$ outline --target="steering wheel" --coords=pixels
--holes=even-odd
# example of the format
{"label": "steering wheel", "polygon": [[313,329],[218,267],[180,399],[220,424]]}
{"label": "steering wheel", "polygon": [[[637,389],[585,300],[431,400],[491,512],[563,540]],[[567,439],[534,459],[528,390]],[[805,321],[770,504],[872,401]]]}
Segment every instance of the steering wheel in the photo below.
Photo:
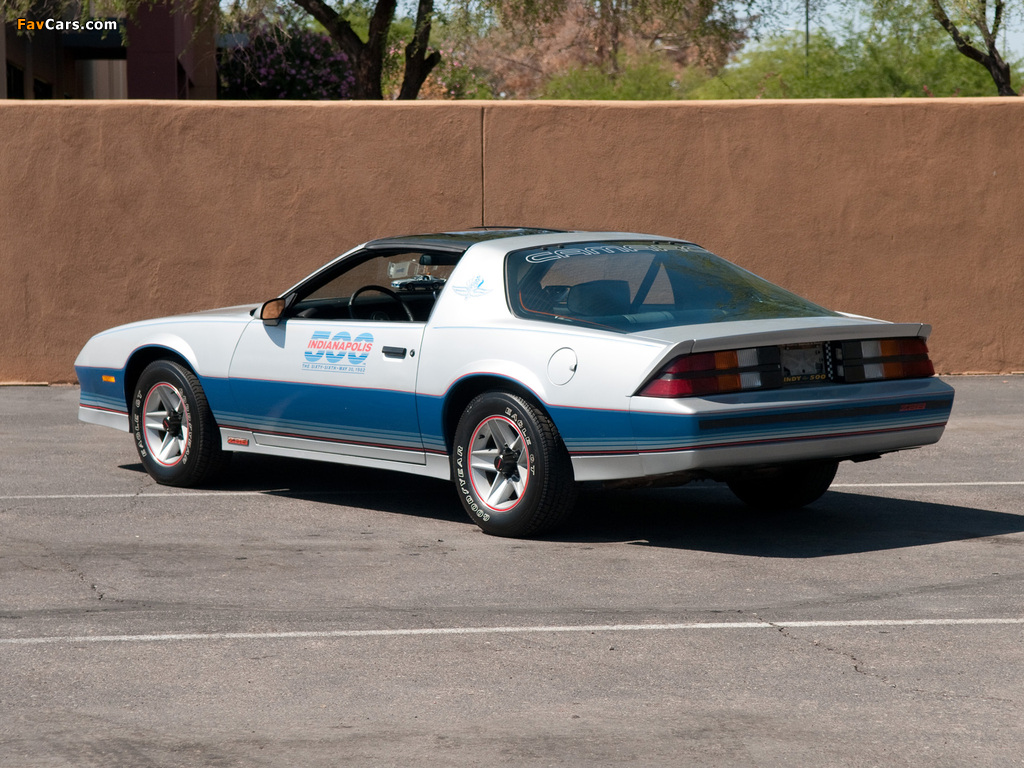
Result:
{"label": "steering wheel", "polygon": [[355,300],[362,293],[370,291],[375,291],[383,294],[397,303],[404,311],[408,321],[415,322],[415,319],[409,307],[405,304],[397,293],[385,287],[376,285],[366,285],[357,289],[351,296],[349,300],[348,310],[350,318],[355,319],[362,319],[357,317],[355,313]]}

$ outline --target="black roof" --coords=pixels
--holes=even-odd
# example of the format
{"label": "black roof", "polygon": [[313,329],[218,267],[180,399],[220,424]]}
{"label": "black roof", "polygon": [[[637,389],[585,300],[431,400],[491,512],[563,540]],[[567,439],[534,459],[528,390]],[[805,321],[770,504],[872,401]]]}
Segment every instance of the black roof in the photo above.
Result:
{"label": "black roof", "polygon": [[367,243],[366,248],[373,249],[407,248],[411,250],[430,250],[457,253],[462,253],[477,242],[528,235],[563,233],[567,230],[517,227],[481,227],[467,230],[376,239]]}

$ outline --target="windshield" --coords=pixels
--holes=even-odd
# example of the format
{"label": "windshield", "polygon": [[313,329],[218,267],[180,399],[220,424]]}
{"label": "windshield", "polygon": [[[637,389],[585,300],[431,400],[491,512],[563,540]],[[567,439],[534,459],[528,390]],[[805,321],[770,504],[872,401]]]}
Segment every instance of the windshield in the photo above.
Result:
{"label": "windshield", "polygon": [[686,243],[637,241],[633,242],[593,242],[511,252],[506,263],[510,307],[517,316],[626,332],[677,325],[701,324],[726,321],[838,315],[775,285],[695,245]]}

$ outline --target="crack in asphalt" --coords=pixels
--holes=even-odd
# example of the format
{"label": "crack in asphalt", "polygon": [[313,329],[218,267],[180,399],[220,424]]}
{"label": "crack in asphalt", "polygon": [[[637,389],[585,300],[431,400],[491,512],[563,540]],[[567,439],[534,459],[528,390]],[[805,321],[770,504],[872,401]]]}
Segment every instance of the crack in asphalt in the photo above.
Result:
{"label": "crack in asphalt", "polygon": [[87,580],[85,573],[74,565],[55,553],[50,554],[54,556],[62,571],[70,574],[74,577],[77,577],[80,582],[85,583],[88,581],[91,591],[95,593],[99,601],[103,600],[105,594],[96,583]]}
{"label": "crack in asphalt", "polygon": [[852,653],[840,649],[816,639],[808,639],[796,636],[790,628],[768,620],[764,620],[767,625],[775,629],[785,638],[813,646],[824,650],[831,654],[838,656],[850,662],[853,670],[860,675],[883,682],[888,687],[897,689],[898,685],[894,683],[886,676],[869,671],[861,666],[864,662]]}
{"label": "crack in asphalt", "polygon": [[768,626],[776,630],[782,637],[821,649],[850,663],[854,672],[869,679],[883,683],[886,687],[898,691],[914,694],[922,694],[950,700],[985,702],[996,702],[1016,706],[1020,705],[1018,701],[1000,697],[956,694],[947,690],[939,691],[914,687],[902,686],[886,675],[870,671],[863,666],[866,662],[854,654],[831,645],[818,639],[798,637],[790,627],[759,617]]}

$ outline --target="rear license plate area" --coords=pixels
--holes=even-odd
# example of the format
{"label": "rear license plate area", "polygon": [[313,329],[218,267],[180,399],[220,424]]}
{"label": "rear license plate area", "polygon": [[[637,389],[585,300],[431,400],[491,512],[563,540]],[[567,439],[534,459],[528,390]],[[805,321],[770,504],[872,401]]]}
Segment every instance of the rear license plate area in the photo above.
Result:
{"label": "rear license plate area", "polygon": [[784,385],[827,382],[829,378],[825,356],[824,345],[819,343],[780,346],[780,360]]}

